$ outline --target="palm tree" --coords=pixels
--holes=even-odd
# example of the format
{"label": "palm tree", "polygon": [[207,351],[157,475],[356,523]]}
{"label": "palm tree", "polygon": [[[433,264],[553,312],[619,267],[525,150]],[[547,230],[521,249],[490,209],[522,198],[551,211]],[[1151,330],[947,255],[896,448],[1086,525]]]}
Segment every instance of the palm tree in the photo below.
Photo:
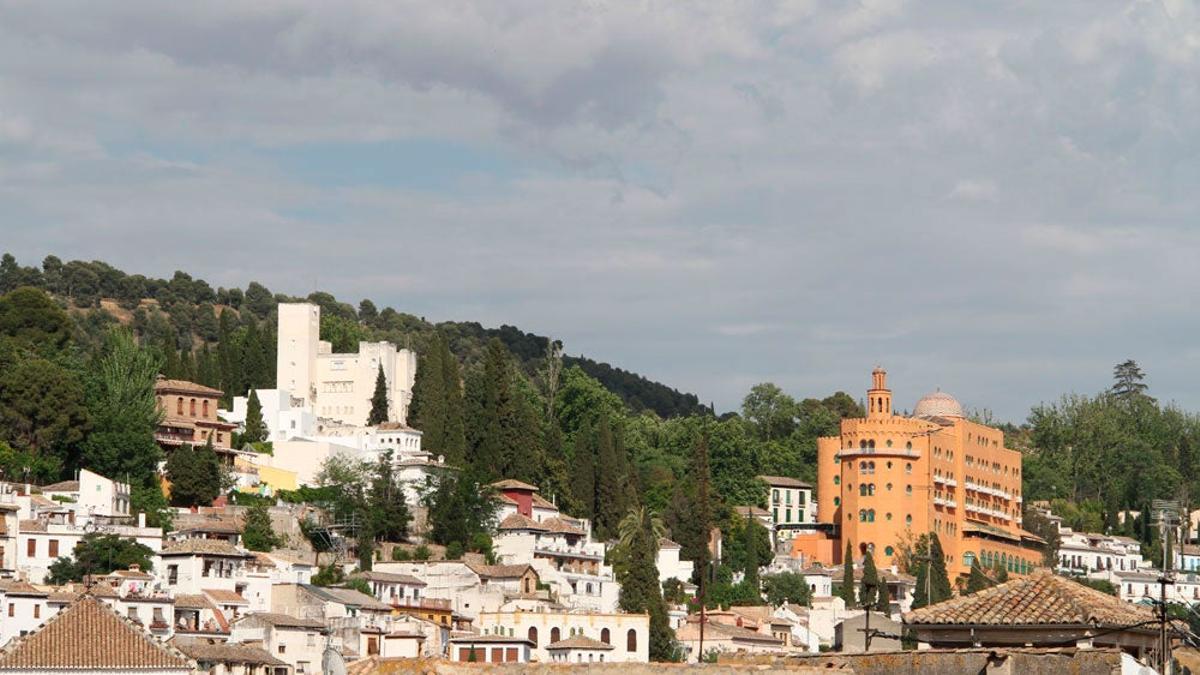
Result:
{"label": "palm tree", "polygon": [[640,531],[649,531],[657,548],[659,540],[665,536],[666,529],[660,517],[648,510],[643,506],[638,506],[630,509],[620,522],[618,526],[618,534],[620,546],[627,549]]}

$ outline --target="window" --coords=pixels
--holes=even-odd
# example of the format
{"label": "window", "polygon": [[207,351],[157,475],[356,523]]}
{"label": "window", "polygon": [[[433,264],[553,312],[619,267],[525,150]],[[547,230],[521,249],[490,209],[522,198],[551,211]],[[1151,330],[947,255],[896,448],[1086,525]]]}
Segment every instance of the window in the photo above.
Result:
{"label": "window", "polygon": [[841,481],[840,480],[840,476],[834,475],[833,480],[834,485],[839,485]]}
{"label": "window", "polygon": [[8,605],[8,616],[10,617],[14,617],[15,615],[15,604],[10,602]]}
{"label": "window", "polygon": [[786,508],[786,521],[784,522],[789,522],[789,524],[792,520],[792,509],[788,508],[787,510]]}
{"label": "window", "polygon": [[893,484],[889,482],[889,483],[886,484],[886,490],[890,492],[893,488]]}
{"label": "window", "polygon": [[193,398],[189,400],[189,414],[192,418],[196,416],[196,400],[197,399]]}
{"label": "window", "polygon": [[59,554],[59,541],[56,539],[50,539],[48,543],[48,556],[51,558],[57,558]]}
{"label": "window", "polygon": [[905,468],[906,474],[911,474],[912,472],[912,463],[906,463],[906,467]]}
{"label": "window", "polygon": [[912,496],[912,485],[910,485],[912,484],[906,485],[906,495]]}
{"label": "window", "polygon": [[552,643],[560,641],[561,637],[561,633],[560,628],[556,626],[551,629],[550,642]]}
{"label": "window", "polygon": [[202,400],[202,416],[207,418],[209,415],[209,400]]}
{"label": "window", "polygon": [[177,584],[178,580],[178,565],[168,565],[168,584],[173,585]]}
{"label": "window", "polygon": [[[889,557],[893,556],[894,554],[894,548],[891,546],[886,546],[885,549],[885,555]],[[889,518],[890,520],[890,514],[888,514]]]}
{"label": "window", "polygon": [[282,644],[281,644],[279,645],[278,646],[278,650],[277,650],[279,654],[284,654],[286,650],[286,645]]}
{"label": "window", "polygon": [[601,642],[607,644],[611,644],[610,635],[610,630],[607,628],[603,628],[601,632]]}
{"label": "window", "polygon": [[840,506],[840,497],[834,497],[833,502],[835,507]]}
{"label": "window", "polygon": [[627,652],[637,652],[637,635],[634,629],[627,630],[626,645]]}
{"label": "window", "polygon": [[906,516],[905,520],[907,525],[912,523],[912,518],[911,514],[907,515]]}
{"label": "window", "polygon": [[892,521],[892,513],[888,511],[885,515],[885,519],[888,521]]}
{"label": "window", "polygon": [[534,648],[538,648],[538,631],[536,627],[531,626],[528,631],[527,636],[529,641],[533,643]]}
{"label": "window", "polygon": [[181,417],[184,413],[183,407],[184,403],[184,399],[181,397],[177,397],[177,415]]}

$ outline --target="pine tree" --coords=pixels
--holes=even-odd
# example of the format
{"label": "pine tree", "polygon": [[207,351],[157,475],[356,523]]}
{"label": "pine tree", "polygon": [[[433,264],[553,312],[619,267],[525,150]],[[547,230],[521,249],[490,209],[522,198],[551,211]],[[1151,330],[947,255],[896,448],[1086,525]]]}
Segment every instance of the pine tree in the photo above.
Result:
{"label": "pine tree", "polygon": [[267,440],[268,432],[262,414],[262,407],[255,389],[251,389],[247,402],[247,411],[244,426],[244,431],[241,436],[243,443],[258,443]]}
{"label": "pine tree", "polygon": [[367,424],[373,426],[388,421],[389,417],[388,410],[387,383],[385,375],[381,364],[378,369],[378,371],[373,394],[370,400],[371,406]]}
{"label": "pine tree", "polygon": [[[871,553],[868,549],[864,556],[862,577],[859,589],[859,602],[862,607],[874,609],[878,608],[880,593],[880,579]],[[886,598],[886,588],[882,595]]]}
{"label": "pine tree", "polygon": [[595,450],[592,443],[593,439],[593,430],[589,427],[583,427],[576,433],[573,446],[571,473],[571,484],[573,496],[580,508],[574,515],[583,518],[593,519],[595,515],[596,495],[596,484],[595,479],[596,465]]}
{"label": "pine tree", "polygon": [[970,595],[990,587],[992,583],[983,572],[981,567],[977,558],[972,561],[972,563],[964,595]]}
{"label": "pine tree", "polygon": [[847,541],[843,564],[843,579],[839,593],[839,595],[844,601],[847,608],[856,607],[857,601],[855,596],[854,581],[853,551],[851,543]]}
{"label": "pine tree", "polygon": [[948,599],[953,595],[946,567],[945,555],[936,533],[931,533],[929,546],[930,566],[931,603],[935,604]]}

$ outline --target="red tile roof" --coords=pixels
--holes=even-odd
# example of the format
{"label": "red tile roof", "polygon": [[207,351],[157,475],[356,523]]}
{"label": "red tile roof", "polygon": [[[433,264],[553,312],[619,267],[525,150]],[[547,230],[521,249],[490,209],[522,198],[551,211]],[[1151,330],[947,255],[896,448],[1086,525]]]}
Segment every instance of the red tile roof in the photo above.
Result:
{"label": "red tile roof", "polygon": [[909,612],[904,617],[905,624],[936,625],[993,625],[1002,626],[1055,624],[1062,625],[1126,626],[1154,619],[1149,608],[1126,603],[1117,598],[1044,570],[1039,570],[1029,577],[1013,580],[968,596],[960,596],[934,605]]}
{"label": "red tile roof", "polygon": [[793,488],[801,488],[812,489],[812,484],[793,478],[780,476],[763,475],[756,477],[771,486]]}
{"label": "red tile roof", "polygon": [[498,490],[509,490],[538,491],[538,487],[513,479],[505,479],[491,484],[491,487],[495,488]]}
{"label": "red tile roof", "polygon": [[160,377],[155,384],[155,392],[181,392],[185,393],[219,397],[224,395],[223,391],[185,380],[166,379]]}
{"label": "red tile roof", "polygon": [[610,644],[580,635],[576,635],[547,645],[546,650],[573,649],[612,650],[615,648]]}
{"label": "red tile roof", "polygon": [[148,669],[161,670],[177,670],[183,673],[191,673],[193,663],[181,652],[159,641],[88,594],[85,594],[27,637],[14,640],[0,656],[0,670],[30,670],[34,669],[135,671]]}
{"label": "red tile roof", "polygon": [[547,528],[528,517],[518,513],[512,513],[497,525],[499,530],[526,530],[547,531]]}

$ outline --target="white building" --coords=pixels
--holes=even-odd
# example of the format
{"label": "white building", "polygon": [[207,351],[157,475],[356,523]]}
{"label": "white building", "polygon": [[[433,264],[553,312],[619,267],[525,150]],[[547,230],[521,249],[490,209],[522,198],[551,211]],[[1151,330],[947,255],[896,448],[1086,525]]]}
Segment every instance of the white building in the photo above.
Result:
{"label": "white building", "polygon": [[551,661],[550,645],[575,637],[587,638],[615,647],[606,655],[606,660],[614,662],[649,662],[649,617],[644,614],[539,611],[535,612],[486,612],[479,615],[476,625],[484,635],[503,636],[528,639],[533,647],[533,659],[543,662]]}
{"label": "white building", "polygon": [[40,513],[36,519],[20,520],[17,547],[17,567],[32,583],[39,584],[44,582],[51,566],[59,557],[71,555],[77,543],[88,533],[109,534],[132,540],[144,545],[156,553],[162,549],[163,534],[161,529],[144,526],[144,514],[139,514],[138,525],[130,525],[96,522],[81,523],[74,519],[72,511],[57,511],[50,513]]}
{"label": "white building", "polygon": [[274,657],[294,667],[296,675],[320,673],[325,643],[324,635],[325,625],[322,621],[276,613],[265,612],[247,614],[232,623],[229,639],[230,644],[247,644],[261,648]]}
{"label": "white building", "polygon": [[694,561],[680,560],[681,548],[678,543],[665,538],[660,540],[656,558],[656,565],[659,572],[660,584],[670,579],[676,579],[682,583],[689,584],[694,570]]}
{"label": "white building", "polygon": [[[317,429],[317,419],[311,408],[305,406],[304,399],[294,397],[291,392],[285,389],[255,389],[260,404],[263,421],[268,431],[267,441],[274,442],[286,440],[290,438],[315,434]],[[222,416],[226,421],[244,426],[248,407],[248,396],[233,397],[232,411],[222,412]]]}
{"label": "white building", "polygon": [[335,420],[348,424],[366,426],[378,372],[381,366],[388,385],[389,421],[406,421],[416,370],[416,354],[387,342],[360,342],[357,353],[335,354],[330,343],[320,340],[320,307],[309,303],[281,303],[278,307],[277,389],[289,391],[320,418]]}
{"label": "white building", "polygon": [[757,477],[768,485],[768,510],[770,514],[771,527],[777,543],[791,540],[799,530],[815,529],[817,522],[816,503],[812,497],[812,485],[790,477],[762,475]]}

